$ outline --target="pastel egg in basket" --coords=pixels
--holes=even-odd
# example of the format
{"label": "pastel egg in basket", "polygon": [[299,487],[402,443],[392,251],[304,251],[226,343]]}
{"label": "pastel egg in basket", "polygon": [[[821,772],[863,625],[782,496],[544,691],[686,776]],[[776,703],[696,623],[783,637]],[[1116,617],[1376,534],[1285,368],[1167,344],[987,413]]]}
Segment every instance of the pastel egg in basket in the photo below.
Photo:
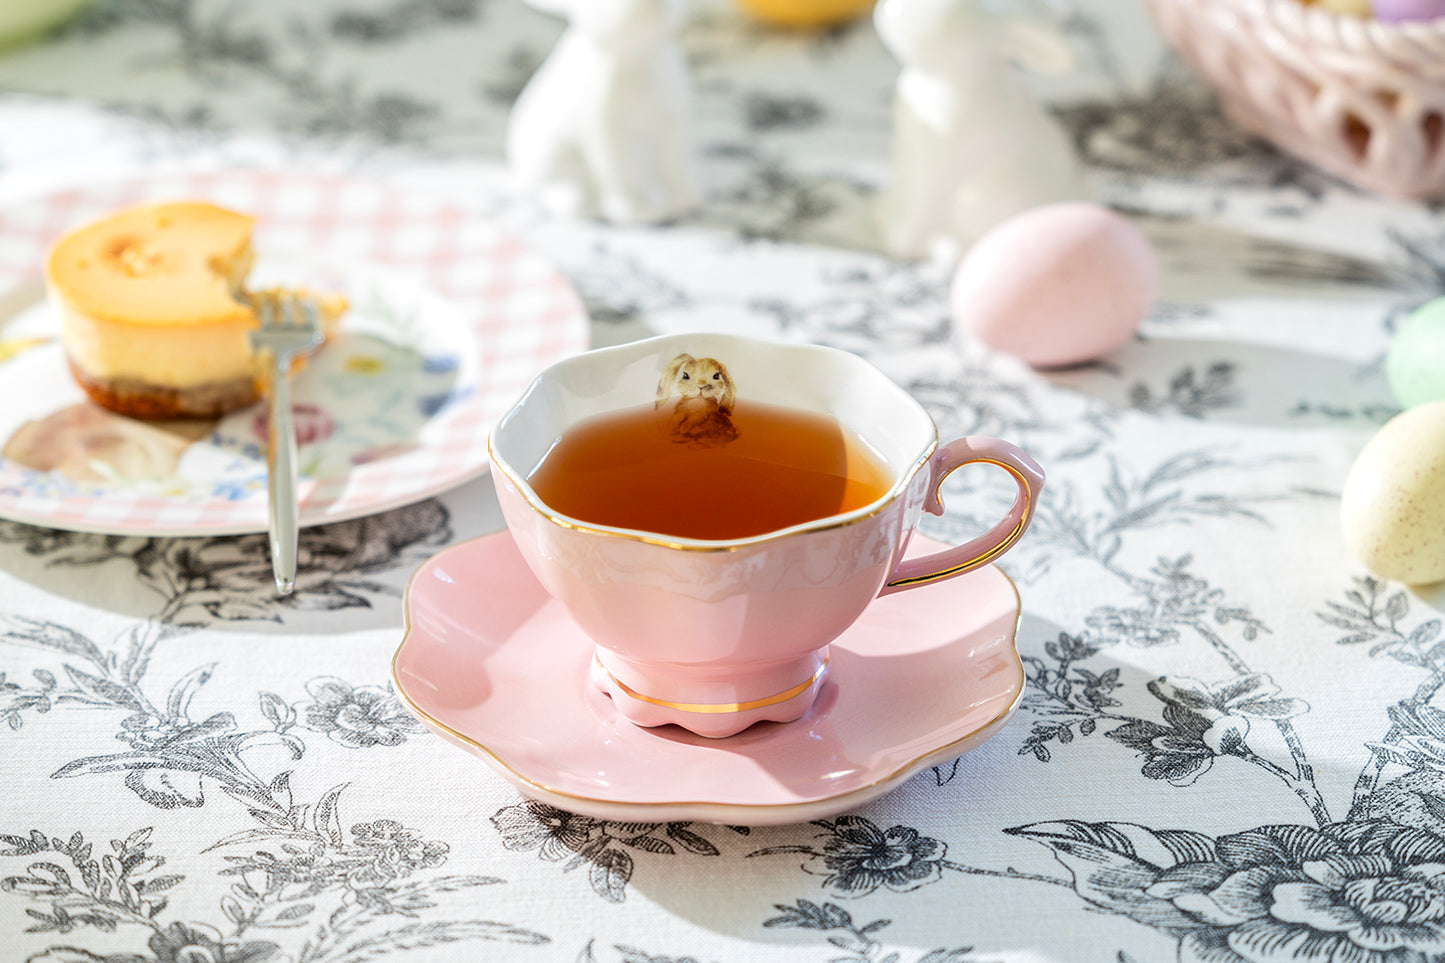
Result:
{"label": "pastel egg in basket", "polygon": [[1358,186],[1388,196],[1417,199],[1445,197],[1445,19],[1396,22],[1337,14],[1293,0],[1144,0],[1147,9],[1166,40],[1215,90],[1227,114],[1237,123],[1284,150]]}

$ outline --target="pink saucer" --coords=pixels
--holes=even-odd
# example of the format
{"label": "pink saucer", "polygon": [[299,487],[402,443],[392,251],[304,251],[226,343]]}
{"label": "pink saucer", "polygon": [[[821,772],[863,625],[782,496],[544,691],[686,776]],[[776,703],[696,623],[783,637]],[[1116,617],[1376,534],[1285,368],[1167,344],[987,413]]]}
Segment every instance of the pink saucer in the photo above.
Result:
{"label": "pink saucer", "polygon": [[[670,725],[649,730],[627,722],[589,678],[594,646],[533,577],[506,531],[450,547],[420,566],[406,593],[407,630],[391,666],[396,687],[411,710],[430,728],[487,762],[525,795],[559,808],[599,818],[628,821],[702,820],[737,825],[781,824],[824,818],[855,807],[892,789],[920,770],[953,759],[993,737],[1013,714],[1022,693],[1025,675],[1013,641],[1021,605],[1014,584],[995,565],[924,588],[879,599],[832,646],[826,680],[810,712],[792,723],[761,723],[727,739],[707,739]],[[936,551],[944,546],[916,535],[909,554]]]}

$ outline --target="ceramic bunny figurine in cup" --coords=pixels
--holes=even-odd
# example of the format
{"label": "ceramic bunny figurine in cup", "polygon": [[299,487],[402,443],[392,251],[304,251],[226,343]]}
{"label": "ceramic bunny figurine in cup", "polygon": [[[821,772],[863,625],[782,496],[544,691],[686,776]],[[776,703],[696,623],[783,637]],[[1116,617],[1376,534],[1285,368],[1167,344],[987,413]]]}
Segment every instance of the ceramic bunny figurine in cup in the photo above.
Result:
{"label": "ceramic bunny figurine in cup", "polygon": [[563,213],[622,222],[653,223],[677,217],[698,204],[691,122],[690,76],[676,37],[682,20],[682,0],[526,0],[533,7],[568,18],[569,25],[551,53],[520,94],[510,113],[505,149],[509,167],[522,186],[537,191],[545,203]]}
{"label": "ceramic bunny figurine in cup", "polygon": [[[988,564],[1015,545],[1030,523],[1045,476],[1023,451],[999,439],[968,437],[941,443],[932,419],[916,401],[862,358],[830,347],[780,344],[715,333],[663,337],[587,352],[547,368],[498,422],[489,439],[497,493],[508,528],[537,579],[597,645],[592,677],[629,721],[648,727],[674,723],[703,736],[726,737],[760,721],[789,722],[807,712],[827,678],[828,647],[880,595],[915,590]],[[953,469],[970,462],[1003,468],[1018,486],[1012,507],[989,531],[953,549],[919,558],[903,557],[922,511],[943,512],[938,486]],[[677,410],[707,409],[716,436],[697,444],[697,430],[679,428]],[[717,388],[676,393],[684,375]]]}
{"label": "ceramic bunny figurine in cup", "polygon": [[881,0],[873,14],[880,38],[902,65],[895,96],[891,181],[881,199],[878,213],[884,247],[895,256],[953,259],[992,226],[1025,209],[1056,201],[1088,199],[1090,195],[1069,138],[1018,76],[1017,65],[1039,73],[1060,73],[1072,67],[1073,55],[1061,37],[1035,21],[996,13],[987,0]]}
{"label": "ceramic bunny figurine in cup", "polygon": [[654,405],[658,408],[670,403],[672,413],[668,424],[675,443],[715,447],[736,439],[737,431],[731,420],[731,414],[736,402],[736,390],[725,367],[714,358],[695,358],[689,354],[683,353],[674,358],[664,370],[660,378]]}

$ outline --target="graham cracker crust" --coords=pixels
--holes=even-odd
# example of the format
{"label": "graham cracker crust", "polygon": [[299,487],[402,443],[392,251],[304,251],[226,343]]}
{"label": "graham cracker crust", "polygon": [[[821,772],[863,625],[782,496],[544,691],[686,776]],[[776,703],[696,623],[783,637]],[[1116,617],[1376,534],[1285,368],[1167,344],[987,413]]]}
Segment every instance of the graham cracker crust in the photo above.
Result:
{"label": "graham cracker crust", "polygon": [[105,408],[125,416],[146,420],[198,418],[216,418],[254,403],[261,397],[258,381],[249,377],[186,388],[157,385],[133,379],[99,379],[88,376],[71,361],[69,365],[72,375],[91,400]]}

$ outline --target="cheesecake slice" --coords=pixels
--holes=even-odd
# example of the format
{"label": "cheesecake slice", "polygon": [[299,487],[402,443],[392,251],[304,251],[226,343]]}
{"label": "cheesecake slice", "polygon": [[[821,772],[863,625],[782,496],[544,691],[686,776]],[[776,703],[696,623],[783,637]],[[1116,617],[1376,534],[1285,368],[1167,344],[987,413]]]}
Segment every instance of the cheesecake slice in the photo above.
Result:
{"label": "cheesecake slice", "polygon": [[[152,203],[116,211],[64,235],[51,247],[45,270],[49,295],[59,311],[61,340],[75,379],[93,401],[120,414],[146,419],[213,418],[255,402],[264,388],[264,368],[250,344],[249,332],[259,325],[253,311],[238,297],[254,261],[251,217],[205,202]],[[341,296],[314,297],[329,330],[347,307]]]}

